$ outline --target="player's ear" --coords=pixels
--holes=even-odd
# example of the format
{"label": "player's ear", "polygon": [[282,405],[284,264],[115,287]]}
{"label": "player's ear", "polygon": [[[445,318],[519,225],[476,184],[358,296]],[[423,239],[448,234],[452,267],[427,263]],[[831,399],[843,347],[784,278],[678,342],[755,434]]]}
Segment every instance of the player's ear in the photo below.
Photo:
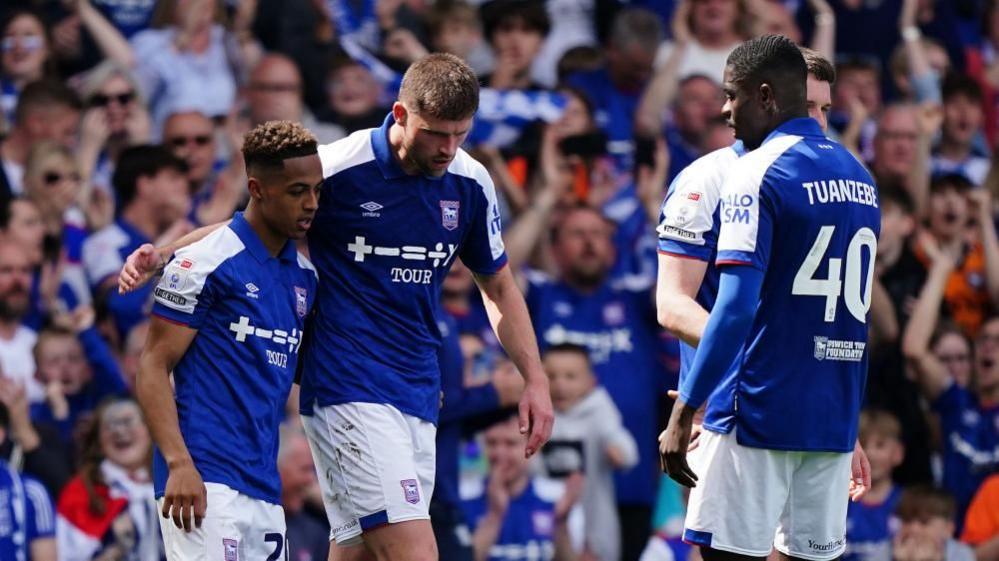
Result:
{"label": "player's ear", "polygon": [[768,113],[772,114],[777,112],[775,93],[773,89],[769,83],[764,82],[759,85],[758,92],[759,100],[764,110]]}
{"label": "player's ear", "polygon": [[262,191],[263,187],[259,180],[255,177],[252,176],[248,178],[247,188],[252,199],[258,200],[262,200]]}
{"label": "player's ear", "polygon": [[405,126],[408,113],[406,108],[402,102],[396,101],[392,107],[392,111],[394,119],[400,126]]}

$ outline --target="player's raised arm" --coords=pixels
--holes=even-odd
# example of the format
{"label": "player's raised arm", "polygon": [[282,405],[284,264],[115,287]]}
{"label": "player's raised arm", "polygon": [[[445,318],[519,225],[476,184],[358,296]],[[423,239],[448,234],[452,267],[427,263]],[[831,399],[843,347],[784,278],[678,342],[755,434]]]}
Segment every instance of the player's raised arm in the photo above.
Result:
{"label": "player's raised arm", "polygon": [[162,516],[172,517],[176,526],[187,531],[192,530],[191,519],[193,515],[195,526],[200,527],[206,510],[206,488],[187,448],[180,431],[177,410],[169,377],[170,373],[194,340],[197,330],[153,316],[146,344],[140,359],[140,364],[136,382],[136,392],[152,434],[166,461],[170,472],[163,497]]}
{"label": "player's raised arm", "polygon": [[525,387],[519,406],[521,432],[530,434],[525,453],[529,456],[540,450],[550,436],[553,422],[553,411],[547,377],[543,369],[534,332],[523,297],[508,266],[491,275],[476,274],[475,279],[483,296],[483,300],[492,326],[504,348],[525,379]]}
{"label": "player's raised arm", "polygon": [[118,278],[118,289],[120,294],[128,293],[146,284],[164,268],[171,255],[180,249],[199,241],[219,228],[229,224],[229,220],[205,226],[188,233],[172,243],[159,248],[155,247],[151,244],[144,244],[130,254],[127,258]]}

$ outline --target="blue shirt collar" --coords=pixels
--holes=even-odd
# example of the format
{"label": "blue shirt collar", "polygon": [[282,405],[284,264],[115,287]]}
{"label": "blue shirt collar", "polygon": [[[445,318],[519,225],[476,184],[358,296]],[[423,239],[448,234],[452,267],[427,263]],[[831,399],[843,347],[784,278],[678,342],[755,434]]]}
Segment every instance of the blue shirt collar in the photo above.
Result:
{"label": "blue shirt collar", "polygon": [[[228,227],[234,231],[249,253],[261,264],[265,263],[271,256],[261,239],[245,219],[243,212],[236,212]],[[292,241],[288,240],[278,254],[278,258],[283,261],[297,262],[297,249]]]}
{"label": "blue shirt collar", "polygon": [[825,135],[821,129],[817,121],[809,117],[802,117],[788,120],[781,124],[767,136],[763,143],[765,143],[776,137],[786,135],[808,136],[825,138]]}
{"label": "blue shirt collar", "polygon": [[378,166],[383,175],[387,179],[393,179],[403,177],[407,175],[393,155],[389,141],[389,130],[395,122],[393,114],[389,113],[386,117],[381,127],[371,130],[371,140],[374,156]]}

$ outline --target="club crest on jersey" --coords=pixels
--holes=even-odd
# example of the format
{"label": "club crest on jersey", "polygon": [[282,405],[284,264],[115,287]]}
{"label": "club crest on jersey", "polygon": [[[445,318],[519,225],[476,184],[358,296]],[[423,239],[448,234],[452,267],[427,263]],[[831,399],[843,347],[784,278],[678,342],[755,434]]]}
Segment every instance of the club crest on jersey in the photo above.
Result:
{"label": "club crest on jersey", "polygon": [[619,302],[613,302],[606,305],[603,310],[603,318],[605,323],[609,325],[618,325],[624,323],[625,319],[625,315],[623,305]]}
{"label": "club crest on jersey", "polygon": [[442,214],[442,224],[445,229],[449,230],[455,230],[458,226],[458,222],[460,202],[458,201],[440,201],[440,205]]}
{"label": "club crest on jersey", "polygon": [[532,523],[535,534],[541,536],[549,536],[553,534],[554,526],[554,522],[552,513],[545,511],[536,511],[532,513]]}
{"label": "club crest on jersey", "polygon": [[405,500],[409,503],[414,504],[418,504],[420,501],[420,497],[418,485],[416,479],[407,479],[399,481],[404,491]]}
{"label": "club crest on jersey", "polygon": [[823,360],[826,358],[828,343],[828,337],[815,336],[814,339],[814,357],[818,360]]}
{"label": "club crest on jersey", "polygon": [[305,288],[295,286],[294,288],[296,299],[296,309],[298,316],[304,318],[307,314],[308,309],[307,300],[307,292]]}
{"label": "club crest on jersey", "polygon": [[238,561],[238,539],[223,538],[224,556],[224,561]]}

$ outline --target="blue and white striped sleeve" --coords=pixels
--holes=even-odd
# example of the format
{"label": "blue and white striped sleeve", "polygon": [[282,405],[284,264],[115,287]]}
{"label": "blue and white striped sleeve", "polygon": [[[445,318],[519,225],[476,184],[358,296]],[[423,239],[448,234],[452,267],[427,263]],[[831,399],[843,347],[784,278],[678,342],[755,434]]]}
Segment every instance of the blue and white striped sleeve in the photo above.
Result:
{"label": "blue and white striped sleeve", "polygon": [[34,479],[24,478],[24,487],[26,499],[26,535],[28,543],[36,539],[49,538],[55,536],[55,514],[52,500],[44,486]]}

